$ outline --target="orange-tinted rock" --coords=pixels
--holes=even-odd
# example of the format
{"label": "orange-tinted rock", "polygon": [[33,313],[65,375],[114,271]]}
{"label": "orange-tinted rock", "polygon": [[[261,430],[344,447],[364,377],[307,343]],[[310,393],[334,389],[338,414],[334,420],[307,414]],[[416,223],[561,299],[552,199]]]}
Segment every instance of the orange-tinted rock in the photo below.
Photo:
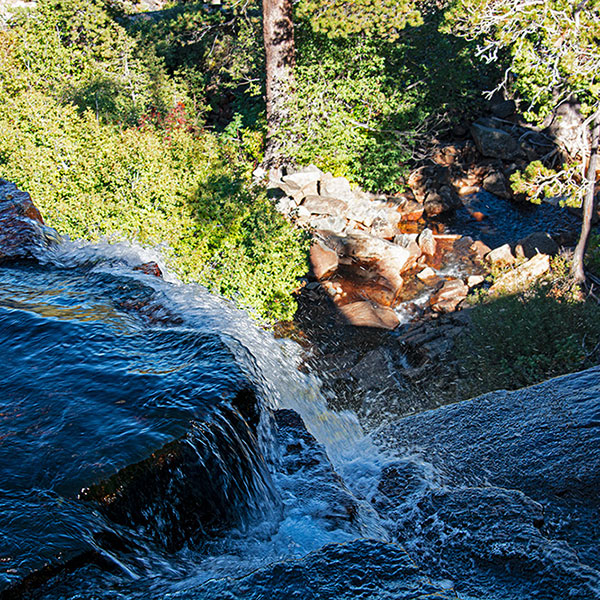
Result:
{"label": "orange-tinted rock", "polygon": [[450,280],[445,282],[441,289],[431,296],[430,301],[430,305],[435,312],[453,312],[458,306],[458,304],[464,300],[468,294],[469,287],[460,279]]}
{"label": "orange-tinted rock", "polygon": [[134,270],[140,271],[148,275],[152,275],[161,278],[163,277],[163,273],[157,263],[153,261],[150,262],[141,264],[141,265],[134,267]]}
{"label": "orange-tinted rock", "polygon": [[410,200],[397,210],[400,214],[401,221],[408,222],[417,221],[423,216],[424,210],[424,206],[418,202]]}
{"label": "orange-tinted rock", "polygon": [[470,247],[471,252],[474,254],[475,258],[479,260],[479,261],[483,261],[485,256],[491,252],[491,248],[481,241],[477,240],[472,243]]}
{"label": "orange-tinted rock", "polygon": [[55,231],[44,225],[42,217],[39,211],[33,203],[29,194],[21,191],[13,184],[4,180],[0,179],[0,259],[11,259],[34,258],[37,251],[42,250],[59,240],[59,236]]}
{"label": "orange-tinted rock", "polygon": [[319,280],[328,278],[337,270],[339,262],[338,256],[336,252],[329,248],[319,241],[315,241],[312,245],[310,251],[310,259],[315,277]]}
{"label": "orange-tinted rock", "polygon": [[471,216],[477,221],[479,222],[483,221],[484,218],[485,220],[485,214],[481,212],[477,211],[473,211],[475,212],[471,212]]}
{"label": "orange-tinted rock", "polygon": [[386,329],[395,329],[399,324],[399,320],[396,314],[393,310],[375,305],[367,301],[361,301],[348,304],[339,308],[344,317],[353,325],[361,327],[370,327]]}

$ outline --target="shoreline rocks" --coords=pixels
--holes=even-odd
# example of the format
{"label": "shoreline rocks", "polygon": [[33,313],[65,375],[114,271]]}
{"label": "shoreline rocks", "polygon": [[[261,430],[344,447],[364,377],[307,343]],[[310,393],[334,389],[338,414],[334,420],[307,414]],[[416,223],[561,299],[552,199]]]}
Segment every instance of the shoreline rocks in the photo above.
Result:
{"label": "shoreline rocks", "polygon": [[54,245],[60,242],[60,236],[56,231],[45,225],[40,212],[34,204],[29,194],[18,189],[16,185],[0,178],[0,261],[8,260],[29,259],[35,258]]}

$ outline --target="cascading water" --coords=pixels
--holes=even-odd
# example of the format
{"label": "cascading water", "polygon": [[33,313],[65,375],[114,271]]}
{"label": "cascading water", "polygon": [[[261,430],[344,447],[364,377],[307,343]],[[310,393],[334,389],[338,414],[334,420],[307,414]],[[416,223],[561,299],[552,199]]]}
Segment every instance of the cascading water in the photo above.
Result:
{"label": "cascading water", "polygon": [[[347,541],[363,535],[386,537],[372,509],[352,496],[333,472],[326,455],[315,446],[302,462],[299,452],[278,448],[268,408],[295,407],[333,452],[342,439],[347,447],[363,437],[356,418],[327,411],[316,379],[297,372],[298,351],[290,342],[278,342],[255,326],[245,314],[197,286],[182,286],[132,269],[148,258],[144,250],[124,244],[95,246],[66,242],[41,256],[43,264],[23,263],[4,265],[0,272],[0,336],[5,357],[0,428],[0,458],[2,466],[3,562],[2,587],[18,596],[58,572],[56,590],[47,583],[41,597],[67,596],[64,580],[82,571],[97,596],[105,585],[116,588],[106,597],[145,597],[216,576],[233,575],[284,557],[298,557],[327,543]],[[305,495],[306,475],[319,452],[320,475],[325,482],[318,496]],[[336,520],[338,507],[326,505],[343,494],[353,513]],[[304,429],[301,423],[287,424],[287,442]],[[279,469],[296,460],[298,469]],[[20,584],[31,573],[37,573],[28,585]]]}
{"label": "cascading water", "polygon": [[[4,374],[0,384],[0,598],[96,599],[175,598],[182,600],[315,598],[510,600],[532,598],[592,600],[600,597],[597,540],[597,472],[600,465],[598,372],[592,371],[579,381],[589,395],[545,391],[541,411],[526,411],[521,396],[498,396],[424,413],[365,435],[354,413],[329,411],[317,377],[299,372],[300,350],[292,341],[276,340],[233,306],[195,285],[182,285],[167,273],[164,280],[133,269],[156,256],[130,244],[85,245],[66,241],[38,256],[38,262],[11,263],[0,266],[0,337]],[[555,463],[569,483],[561,489],[549,473]],[[549,466],[541,468],[538,450],[546,452]]]}

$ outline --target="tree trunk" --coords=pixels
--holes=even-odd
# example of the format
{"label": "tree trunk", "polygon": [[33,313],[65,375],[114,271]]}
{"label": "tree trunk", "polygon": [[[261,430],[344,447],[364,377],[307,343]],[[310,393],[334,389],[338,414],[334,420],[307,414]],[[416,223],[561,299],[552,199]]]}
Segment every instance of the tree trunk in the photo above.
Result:
{"label": "tree trunk", "polygon": [[278,166],[289,161],[291,157],[286,155],[284,140],[286,136],[281,133],[281,127],[287,120],[289,116],[291,99],[294,92],[294,72],[295,52],[292,13],[292,0],[263,0],[263,32],[266,61],[266,77],[267,135],[264,165],[268,167]]}
{"label": "tree trunk", "polygon": [[592,222],[594,199],[594,194],[597,166],[597,161],[600,131],[600,111],[597,111],[592,124],[591,146],[589,163],[586,176],[587,182],[586,192],[583,204],[583,219],[581,233],[573,258],[572,272],[575,282],[580,283],[585,282],[584,259]]}

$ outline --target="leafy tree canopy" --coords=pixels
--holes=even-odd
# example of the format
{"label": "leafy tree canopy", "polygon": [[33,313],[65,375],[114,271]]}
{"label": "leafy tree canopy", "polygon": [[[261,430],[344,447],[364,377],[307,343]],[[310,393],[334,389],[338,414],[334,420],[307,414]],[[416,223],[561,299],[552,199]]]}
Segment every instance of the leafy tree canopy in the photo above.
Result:
{"label": "leafy tree canopy", "polygon": [[448,28],[458,31],[471,38],[483,38],[480,54],[488,60],[495,60],[504,49],[509,53],[509,60],[504,85],[530,104],[525,115],[533,122],[541,122],[562,101],[573,95],[581,102],[584,114],[589,115],[600,100],[600,0],[459,0],[448,14]]}
{"label": "leafy tree canopy", "polygon": [[415,26],[422,23],[422,17],[414,0],[354,0],[350,3],[346,0],[302,0],[297,7],[297,13],[299,17],[309,19],[316,33],[324,33],[331,37],[347,37],[359,33],[365,33],[394,40],[398,37],[400,31],[408,25]]}

